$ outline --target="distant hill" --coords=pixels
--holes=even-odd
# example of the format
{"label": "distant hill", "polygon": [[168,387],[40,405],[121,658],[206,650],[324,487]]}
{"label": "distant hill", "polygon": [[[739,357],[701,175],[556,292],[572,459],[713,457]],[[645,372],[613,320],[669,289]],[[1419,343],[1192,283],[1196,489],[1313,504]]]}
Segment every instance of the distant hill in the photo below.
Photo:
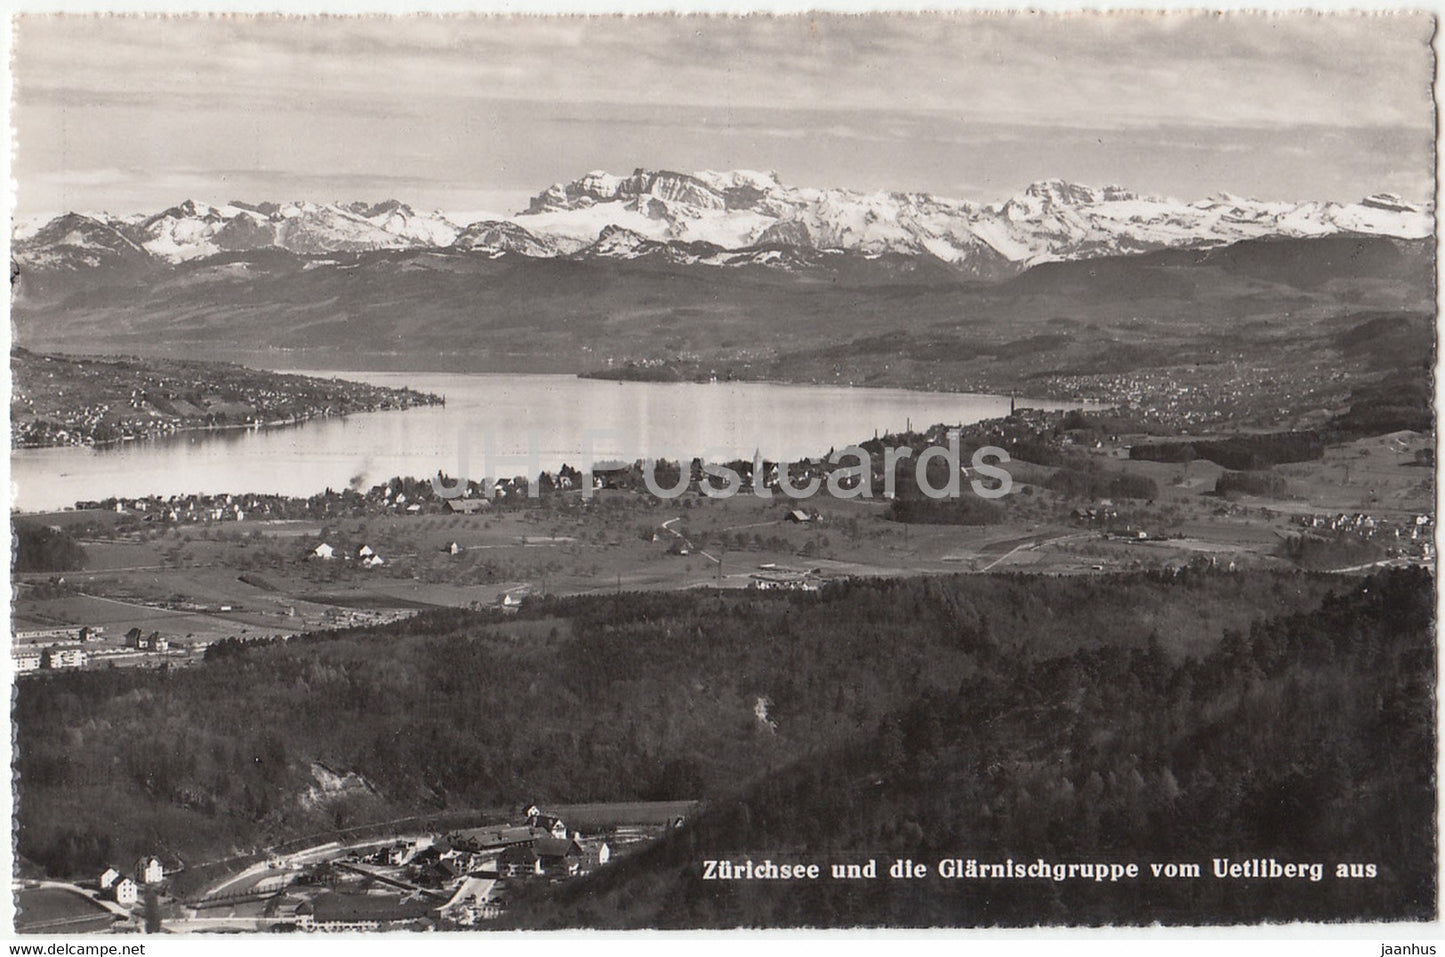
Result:
{"label": "distant hill", "polygon": [[[1178,361],[1217,361],[1222,348],[1266,364],[1285,354],[1272,347],[1250,353],[1252,341],[1266,347],[1280,335],[1326,359],[1342,347],[1333,320],[1355,313],[1432,312],[1433,250],[1428,241],[1356,236],[1251,241],[1208,250],[1177,250],[1039,265],[1003,283],[962,282],[946,263],[898,254],[874,256],[764,247],[735,257],[785,256],[808,261],[809,268],[793,272],[755,263],[720,269],[671,256],[671,246],[613,233],[609,237],[644,253],[633,259],[496,255],[458,248],[305,254],[270,248],[132,269],[21,273],[13,313],[18,343],[54,351],[203,355],[268,365],[284,360],[308,366],[591,371],[632,361],[689,358],[698,371],[800,381],[839,381],[841,367],[824,357],[839,350],[853,358],[842,381],[913,386],[952,378],[963,388],[1024,383],[1028,376],[1054,370],[1108,371],[1123,355],[1119,343],[1143,350],[1142,367],[1166,367]],[[476,231],[481,240],[525,244],[526,237],[499,226]],[[911,352],[923,367],[885,366]]]}

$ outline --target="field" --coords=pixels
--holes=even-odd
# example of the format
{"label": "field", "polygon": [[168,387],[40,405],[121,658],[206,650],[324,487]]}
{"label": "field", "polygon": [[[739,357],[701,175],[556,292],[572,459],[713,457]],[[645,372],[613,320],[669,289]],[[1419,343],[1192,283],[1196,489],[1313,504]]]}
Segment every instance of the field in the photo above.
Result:
{"label": "field", "polygon": [[16,892],[16,930],[21,933],[67,934],[91,932],[105,929],[114,923],[114,916],[98,904],[73,891],[57,887],[26,887]]}
{"label": "field", "polygon": [[[1317,516],[1366,515],[1380,525],[1381,560],[1405,554],[1395,528],[1407,530],[1433,507],[1433,473],[1417,465],[1415,451],[1428,445],[1428,437],[1406,431],[1330,446],[1322,459],[1266,470],[1275,482],[1273,495],[1214,494],[1222,468],[1200,459],[1186,465],[1128,459],[1128,446],[1148,437],[1123,435],[1074,452],[1096,474],[1149,480],[1154,499],[1109,501],[1059,492],[1051,468],[1018,461],[1010,467],[1016,483],[998,523],[979,525],[908,524],[891,519],[888,500],[736,496],[717,500],[693,493],[672,501],[624,490],[602,490],[589,503],[573,492],[478,514],[383,514],[330,521],[247,521],[164,527],[128,526],[108,512],[64,512],[32,517],[36,521],[84,532],[85,569],[64,574],[17,573],[16,630],[103,626],[104,637],[88,646],[93,665],[185,665],[217,639],[292,635],[313,630],[383,621],[432,607],[481,608],[536,595],[572,595],[701,587],[731,589],[852,577],[1017,571],[1069,574],[1177,567],[1200,561],[1259,568],[1288,567],[1281,546]],[[168,652],[143,654],[123,648],[130,629],[157,631],[171,642]],[[334,547],[337,557],[321,561],[309,553],[322,541]],[[364,546],[385,562],[368,568],[355,557]],[[789,513],[801,505],[809,520],[794,522]]]}

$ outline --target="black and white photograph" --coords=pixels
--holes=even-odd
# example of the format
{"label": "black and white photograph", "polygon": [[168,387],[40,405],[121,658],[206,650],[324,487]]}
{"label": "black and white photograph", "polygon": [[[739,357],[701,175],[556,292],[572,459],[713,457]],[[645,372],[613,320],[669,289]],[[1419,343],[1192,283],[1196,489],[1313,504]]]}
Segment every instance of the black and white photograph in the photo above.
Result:
{"label": "black and white photograph", "polygon": [[442,947],[591,946],[578,931],[672,931],[671,952],[710,931],[925,933],[1012,949],[1039,936],[1133,929],[1155,944],[1212,933],[1349,934],[1363,956],[1437,953],[1439,890],[1436,520],[1436,13],[1420,11],[754,10],[563,13],[526,12],[12,12],[9,23],[11,953],[140,957],[163,934],[192,950],[227,934],[290,952],[340,952],[345,937],[431,933]]}

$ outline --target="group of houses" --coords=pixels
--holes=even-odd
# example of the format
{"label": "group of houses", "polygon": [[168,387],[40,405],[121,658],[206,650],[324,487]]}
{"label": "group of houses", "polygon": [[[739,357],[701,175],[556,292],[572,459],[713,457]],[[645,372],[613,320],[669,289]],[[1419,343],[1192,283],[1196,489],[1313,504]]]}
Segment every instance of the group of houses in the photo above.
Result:
{"label": "group of houses", "polygon": [[306,558],[322,561],[329,561],[336,560],[339,553],[341,560],[347,561],[354,560],[363,567],[372,568],[380,567],[386,564],[385,560],[368,545],[362,544],[353,551],[340,551],[328,543],[323,541],[312,548]]}
{"label": "group of houses", "polygon": [[56,670],[82,667],[86,662],[87,656],[84,650],[75,644],[57,644],[42,648],[18,648],[13,652],[12,659],[17,673],[45,670]]}
{"label": "group of houses", "polygon": [[141,857],[136,863],[133,872],[129,875],[123,873],[115,867],[108,867],[99,877],[98,885],[102,895],[122,905],[132,905],[138,902],[143,888],[161,884],[165,876],[164,867],[159,859],[153,856]]}
{"label": "group of houses", "polygon": [[1417,554],[1428,560],[1433,556],[1434,519],[1431,515],[1422,513],[1396,520],[1360,513],[1348,513],[1300,515],[1297,519],[1298,524],[1311,532],[1322,533],[1351,534],[1370,540],[1381,541],[1389,547],[1392,554]]}
{"label": "group of houses", "polygon": [[446,837],[449,847],[479,854],[495,854],[495,872],[500,877],[520,878],[531,877],[566,878],[586,873],[606,864],[611,858],[611,849],[606,842],[584,843],[578,833],[570,830],[561,819],[532,806],[528,809],[525,822],[520,825],[500,825],[453,832]]}

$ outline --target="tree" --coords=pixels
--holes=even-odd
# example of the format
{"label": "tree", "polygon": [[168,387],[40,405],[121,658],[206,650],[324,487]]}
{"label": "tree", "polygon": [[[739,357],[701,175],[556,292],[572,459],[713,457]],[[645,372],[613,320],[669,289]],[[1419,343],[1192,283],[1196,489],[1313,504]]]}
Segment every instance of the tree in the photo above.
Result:
{"label": "tree", "polygon": [[145,932],[149,934],[159,933],[162,929],[162,915],[158,892],[154,887],[148,886],[145,891],[144,906],[144,924]]}

